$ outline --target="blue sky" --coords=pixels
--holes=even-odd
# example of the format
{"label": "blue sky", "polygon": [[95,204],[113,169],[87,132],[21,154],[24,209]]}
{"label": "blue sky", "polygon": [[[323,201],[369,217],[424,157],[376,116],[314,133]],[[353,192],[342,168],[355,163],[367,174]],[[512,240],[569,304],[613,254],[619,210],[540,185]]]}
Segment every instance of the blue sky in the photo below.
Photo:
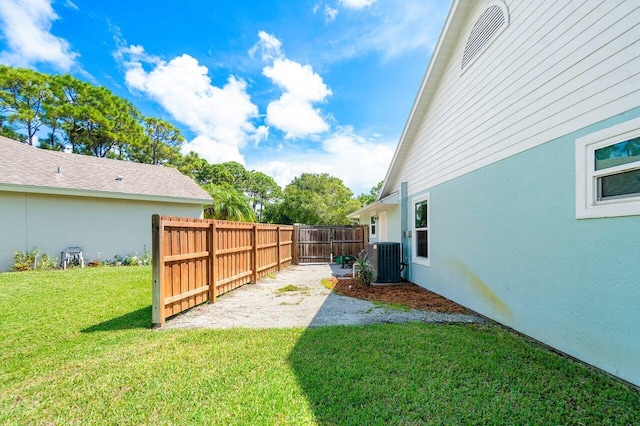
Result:
{"label": "blue sky", "polygon": [[384,177],[451,4],[451,0],[276,0],[270,1],[196,0],[179,2],[164,0],[103,1],[87,0],[1,0],[0,5],[0,63],[52,73],[69,73],[95,84],[102,85],[133,102],[145,115],[163,118],[181,128],[187,140],[183,151],[194,150],[212,163],[233,160],[270,175],[283,187],[302,172],[327,173],[342,179],[355,194],[366,192]]}

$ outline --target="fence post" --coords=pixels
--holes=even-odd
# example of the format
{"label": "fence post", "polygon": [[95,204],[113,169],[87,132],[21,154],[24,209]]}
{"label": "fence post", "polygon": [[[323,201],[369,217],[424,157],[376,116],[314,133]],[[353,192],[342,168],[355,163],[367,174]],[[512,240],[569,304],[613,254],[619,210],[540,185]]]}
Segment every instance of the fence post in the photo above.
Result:
{"label": "fence post", "polygon": [[363,250],[367,250],[368,246],[368,242],[369,234],[368,225],[364,224],[366,225],[361,225],[363,234]]}
{"label": "fence post", "polygon": [[257,259],[258,255],[258,251],[257,230],[257,224],[253,224],[253,245],[252,249],[253,257],[253,262],[252,269],[253,267],[252,276],[252,283],[257,284],[258,267],[258,263]]}
{"label": "fence post", "polygon": [[329,240],[329,264],[333,263],[334,251],[333,243],[335,235],[335,227],[330,227],[329,230],[328,234]]}
{"label": "fence post", "polygon": [[159,214],[152,214],[152,284],[153,288],[152,295],[152,322],[154,326],[162,326],[165,324],[164,309],[164,299],[163,292],[164,288],[163,277],[163,270],[164,262],[162,250],[162,241],[163,231]]}
{"label": "fence post", "polygon": [[299,264],[299,255],[298,234],[298,225],[294,225],[293,227],[292,234],[292,263],[296,265]]}
{"label": "fence post", "polygon": [[280,226],[276,226],[276,232],[277,252],[277,270],[281,272],[281,247],[280,242],[281,244],[280,230]]}
{"label": "fence post", "polygon": [[214,268],[216,256],[216,240],[217,236],[215,222],[213,219],[210,224],[209,231],[209,247],[207,248],[209,252],[208,260],[208,271],[209,293],[209,299],[210,303],[216,303],[217,294],[215,274]]}

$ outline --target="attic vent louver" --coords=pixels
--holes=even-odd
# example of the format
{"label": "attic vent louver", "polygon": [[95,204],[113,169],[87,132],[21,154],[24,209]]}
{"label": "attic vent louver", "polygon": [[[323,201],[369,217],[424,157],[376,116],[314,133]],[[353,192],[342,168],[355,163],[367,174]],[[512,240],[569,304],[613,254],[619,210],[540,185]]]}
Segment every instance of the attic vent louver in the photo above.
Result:
{"label": "attic vent louver", "polygon": [[463,55],[461,69],[462,73],[492,40],[508,25],[509,21],[508,11],[505,4],[501,1],[491,1],[485,11],[477,20],[468,38]]}

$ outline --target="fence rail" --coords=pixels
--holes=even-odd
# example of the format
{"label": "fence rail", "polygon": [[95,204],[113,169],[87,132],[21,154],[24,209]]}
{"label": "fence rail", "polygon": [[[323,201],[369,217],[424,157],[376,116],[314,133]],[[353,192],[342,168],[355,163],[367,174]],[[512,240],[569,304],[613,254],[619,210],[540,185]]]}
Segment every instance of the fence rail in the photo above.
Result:
{"label": "fence rail", "polygon": [[154,325],[164,325],[167,318],[206,301],[214,302],[217,296],[265,276],[291,264],[294,256],[295,239],[294,226],[274,225],[174,217],[153,215],[152,220],[153,294],[152,316]]}

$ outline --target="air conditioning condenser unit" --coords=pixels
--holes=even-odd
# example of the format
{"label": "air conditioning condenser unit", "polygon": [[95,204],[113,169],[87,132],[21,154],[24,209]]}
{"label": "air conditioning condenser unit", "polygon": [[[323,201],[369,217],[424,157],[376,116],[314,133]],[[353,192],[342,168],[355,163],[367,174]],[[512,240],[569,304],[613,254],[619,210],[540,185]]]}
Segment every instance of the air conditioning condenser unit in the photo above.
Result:
{"label": "air conditioning condenser unit", "polygon": [[388,242],[381,242],[377,243],[369,243],[368,248],[368,258],[374,272],[373,283],[396,283],[401,281],[401,252],[400,243]]}

